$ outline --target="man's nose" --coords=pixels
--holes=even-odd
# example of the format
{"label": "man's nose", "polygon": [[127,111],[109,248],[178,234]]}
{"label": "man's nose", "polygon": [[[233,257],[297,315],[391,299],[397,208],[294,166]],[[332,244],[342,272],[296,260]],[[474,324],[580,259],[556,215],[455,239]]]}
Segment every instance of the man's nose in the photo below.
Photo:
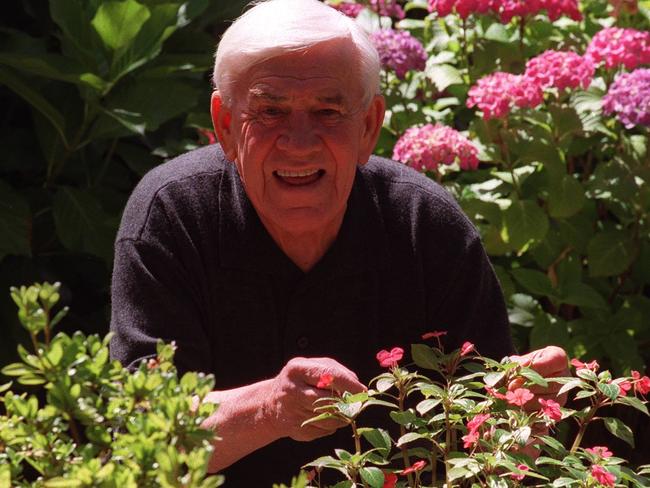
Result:
{"label": "man's nose", "polygon": [[320,138],[314,125],[314,121],[310,119],[309,114],[302,112],[295,112],[290,114],[286,121],[285,127],[277,141],[277,145],[278,149],[298,155],[308,155],[318,150],[320,143]]}

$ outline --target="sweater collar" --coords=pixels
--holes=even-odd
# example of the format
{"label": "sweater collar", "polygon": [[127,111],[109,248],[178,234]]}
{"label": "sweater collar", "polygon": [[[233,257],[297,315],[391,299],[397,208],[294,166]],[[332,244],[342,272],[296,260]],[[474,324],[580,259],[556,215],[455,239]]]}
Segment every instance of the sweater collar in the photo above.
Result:
{"label": "sweater collar", "polygon": [[313,279],[323,279],[360,273],[369,269],[381,267],[387,262],[388,248],[385,229],[378,203],[377,196],[360,170],[356,172],[355,179],[339,234],[330,248],[316,265],[307,273],[303,273],[278,246],[267,231],[246,194],[234,164],[226,162],[226,170],[220,184],[219,195],[219,243],[220,265],[226,268],[239,269],[263,274],[303,276],[307,282]]}

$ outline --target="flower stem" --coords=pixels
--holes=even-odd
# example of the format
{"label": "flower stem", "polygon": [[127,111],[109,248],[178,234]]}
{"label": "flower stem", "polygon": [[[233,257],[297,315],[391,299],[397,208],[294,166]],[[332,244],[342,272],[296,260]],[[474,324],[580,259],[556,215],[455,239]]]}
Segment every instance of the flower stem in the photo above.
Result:
{"label": "flower stem", "polygon": [[[406,393],[404,389],[404,386],[400,380],[397,384],[399,391],[399,411],[404,413],[404,405]],[[406,447],[403,444],[400,449],[402,454],[402,457],[405,469],[410,468],[410,461]],[[414,483],[413,478],[411,473],[408,473],[407,476],[409,486],[413,486]],[[400,436],[404,436],[406,432],[404,425],[400,424]]]}
{"label": "flower stem", "polygon": [[570,453],[574,453],[580,445],[586,431],[588,424],[592,421],[594,417],[596,412],[600,406],[600,404],[592,406],[584,420],[580,423],[580,427],[575,439],[570,450]]}

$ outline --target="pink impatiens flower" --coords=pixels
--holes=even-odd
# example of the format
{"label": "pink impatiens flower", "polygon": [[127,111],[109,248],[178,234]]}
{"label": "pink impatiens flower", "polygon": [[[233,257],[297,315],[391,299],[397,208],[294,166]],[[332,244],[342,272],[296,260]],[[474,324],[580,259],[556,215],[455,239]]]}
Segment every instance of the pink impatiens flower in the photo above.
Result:
{"label": "pink impatiens flower", "polygon": [[499,392],[495,389],[491,387],[487,386],[485,386],[486,392],[490,395],[497,399],[504,400],[506,400],[506,395]]}
{"label": "pink impatiens flower", "polygon": [[550,420],[558,421],[562,419],[562,413],[560,409],[560,404],[552,400],[539,399],[539,402],[542,407],[543,414],[547,416]]}
{"label": "pink impatiens flower", "polygon": [[595,447],[585,449],[586,452],[601,458],[608,458],[613,456],[613,453],[605,446],[593,446]]}
{"label": "pink impatiens flower", "polygon": [[478,414],[467,422],[467,428],[469,432],[477,431],[482,424],[492,416],[489,414]]}
{"label": "pink impatiens flower", "polygon": [[380,366],[389,368],[397,366],[398,362],[402,359],[404,352],[403,348],[397,347],[393,347],[390,351],[382,350],[377,353],[376,357],[379,362]]}
{"label": "pink impatiens flower", "polygon": [[394,146],[392,158],[419,170],[428,170],[435,171],[439,165],[450,165],[457,161],[461,169],[468,170],[476,169],[479,163],[478,156],[478,150],[470,140],[452,128],[438,124],[427,124],[421,127],[412,127],[406,130]]}
{"label": "pink impatiens flower", "polygon": [[395,488],[398,479],[396,474],[392,473],[384,473],[384,483],[382,487],[383,488]]}
{"label": "pink impatiens flower", "polygon": [[479,437],[479,432],[477,431],[471,431],[466,435],[461,438],[464,442],[463,447],[466,449],[473,448],[471,447],[475,446],[478,441]]}
{"label": "pink impatiens flower", "polygon": [[328,388],[332,385],[333,379],[333,375],[328,373],[323,373],[320,377],[318,382],[316,386],[320,389],[324,389]]}
{"label": "pink impatiens flower", "polygon": [[587,363],[584,363],[579,360],[575,358],[570,361],[571,366],[572,365],[578,370],[586,369],[595,372],[600,368],[599,363],[595,360],[592,361]]}
{"label": "pink impatiens flower", "polygon": [[[514,479],[519,481],[523,480],[526,475],[525,473],[517,474],[518,473],[513,473],[509,476]],[[517,467],[518,470],[523,471],[529,471],[530,468],[526,465],[520,463]]]}
{"label": "pink impatiens flower", "polygon": [[475,351],[475,347],[473,343],[467,341],[462,344],[460,351],[460,356],[465,356],[474,351]]}
{"label": "pink impatiens flower", "polygon": [[615,487],[616,476],[608,471],[600,465],[592,465],[591,470],[591,474],[594,479],[599,483],[606,486],[611,487]]}
{"label": "pink impatiens flower", "polygon": [[525,388],[518,388],[513,391],[508,391],[506,394],[506,398],[507,402],[513,405],[522,406],[535,397],[531,392],[531,391]]}
{"label": "pink impatiens flower", "polygon": [[643,376],[637,371],[632,371],[633,384],[634,392],[643,395],[647,395],[650,391],[650,378],[647,376]]}
{"label": "pink impatiens flower", "polygon": [[447,331],[431,331],[433,332],[428,332],[424,334],[421,336],[423,340],[426,340],[432,338],[438,338],[447,334]]}
{"label": "pink impatiens flower", "polygon": [[403,470],[402,470],[400,474],[405,475],[414,472],[422,470],[426,465],[426,461],[422,460],[421,460],[414,462],[411,466]]}

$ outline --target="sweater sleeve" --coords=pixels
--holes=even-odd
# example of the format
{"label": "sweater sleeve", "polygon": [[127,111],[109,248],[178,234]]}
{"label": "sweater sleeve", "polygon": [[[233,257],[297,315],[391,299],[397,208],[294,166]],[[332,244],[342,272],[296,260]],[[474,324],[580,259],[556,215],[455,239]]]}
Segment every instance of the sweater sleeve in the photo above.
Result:
{"label": "sweater sleeve", "polygon": [[180,373],[187,371],[211,371],[209,342],[202,326],[202,313],[193,293],[191,280],[183,266],[170,250],[159,244],[131,238],[117,240],[112,283],[112,303],[111,330],[114,334],[110,347],[112,357],[118,359],[126,366],[134,367],[143,359],[156,356],[156,346],[158,339],[168,342],[175,341],[177,348],[175,363]]}

